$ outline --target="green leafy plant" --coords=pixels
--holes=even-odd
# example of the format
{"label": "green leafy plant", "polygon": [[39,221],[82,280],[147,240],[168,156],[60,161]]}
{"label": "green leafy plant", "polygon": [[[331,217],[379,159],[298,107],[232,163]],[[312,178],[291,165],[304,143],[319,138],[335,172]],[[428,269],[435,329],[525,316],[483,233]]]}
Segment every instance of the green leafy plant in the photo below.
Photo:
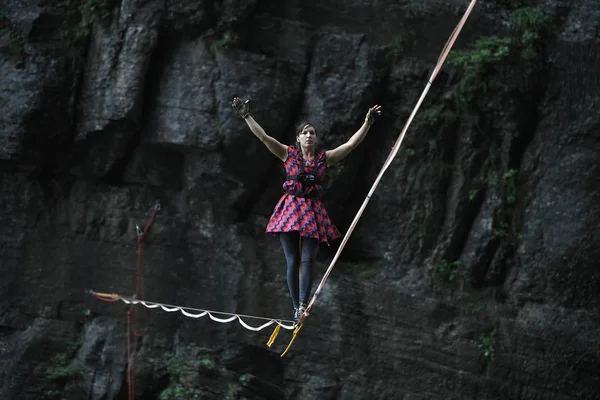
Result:
{"label": "green leafy plant", "polygon": [[181,400],[198,399],[202,398],[202,393],[195,389],[187,388],[178,383],[168,387],[159,394],[159,400]]}
{"label": "green leafy plant", "polygon": [[[509,87],[494,75],[502,66],[511,64],[521,69],[523,62],[527,73],[535,72],[543,63],[541,62],[544,55],[545,41],[551,20],[541,7],[521,7],[514,10],[510,16],[508,22],[509,30],[506,35],[501,36],[495,35],[482,37],[477,40],[466,50],[454,50],[448,56],[447,61],[448,65],[461,70],[461,76],[455,95],[460,104],[471,102],[478,94],[493,90],[505,89]],[[519,57],[510,57],[513,53]]]}
{"label": "green leafy plant", "polygon": [[515,169],[509,169],[503,176],[503,181],[505,186],[506,194],[505,198],[507,205],[513,205],[516,200],[516,176],[518,171]]}
{"label": "green leafy plant", "polygon": [[371,264],[365,263],[358,263],[353,265],[353,272],[357,274],[360,278],[367,279],[375,277],[379,273],[380,269],[378,265]]}
{"label": "green leafy plant", "polygon": [[540,42],[549,25],[550,19],[548,15],[544,13],[540,7],[523,7],[514,11],[509,21],[511,29],[516,36],[516,43],[523,46],[522,59],[533,59],[536,55],[536,47]]}
{"label": "green leafy plant", "polygon": [[61,25],[53,34],[54,39],[61,42],[68,41],[73,45],[82,39],[87,38],[90,34],[90,24],[97,22],[105,26],[109,24],[118,13],[120,0],[77,0],[77,8],[82,18],[71,15],[63,20]]}
{"label": "green leafy plant", "polygon": [[203,358],[199,360],[200,365],[210,369],[214,369],[215,367],[215,361],[209,358]]}
{"label": "green leafy plant", "polygon": [[406,40],[402,35],[398,34],[395,34],[391,39],[389,43],[390,52],[392,59],[392,60],[396,60],[400,58],[403,52],[404,48],[406,44]]}
{"label": "green leafy plant", "polygon": [[408,1],[402,8],[404,15],[407,19],[416,19],[424,17],[426,14],[426,9],[424,5],[417,2],[412,2]]}
{"label": "green leafy plant", "polygon": [[452,53],[448,57],[447,61],[449,65],[462,68],[468,77],[478,78],[483,76],[497,63],[508,56],[509,50],[511,43],[511,38],[494,36],[485,36],[480,38],[472,45],[470,50],[459,50]]}
{"label": "green leafy plant", "polygon": [[485,359],[489,360],[493,360],[495,356],[495,351],[497,340],[496,335],[496,331],[494,328],[490,333],[481,335],[478,348]]}
{"label": "green leafy plant", "polygon": [[21,33],[6,17],[0,15],[0,36],[5,40],[2,40],[2,51],[6,54],[11,55],[22,56],[24,52],[24,47],[25,43]]}
{"label": "green leafy plant", "polygon": [[500,221],[494,228],[493,233],[494,236],[498,238],[502,238],[508,236],[509,232],[509,228],[510,228],[508,223],[504,221]]}
{"label": "green leafy plant", "polygon": [[194,346],[187,346],[178,351],[166,354],[166,371],[172,376],[182,376],[197,371],[200,366],[203,366],[207,368],[215,368],[215,361],[207,357],[199,358],[195,356],[197,348]]}
{"label": "green leafy plant", "polygon": [[439,276],[444,280],[448,281],[452,281],[456,278],[458,273],[458,269],[461,264],[459,260],[454,261],[450,262],[443,258],[438,264],[432,266],[432,270]]}
{"label": "green leafy plant", "polygon": [[41,399],[44,400],[56,400],[60,398],[61,391],[54,389],[49,389],[44,392]]}
{"label": "green leafy plant", "polygon": [[489,36],[479,38],[468,50],[460,50],[452,52],[448,55],[447,61],[449,66],[461,69],[462,75],[461,79],[458,85],[457,98],[460,102],[469,102],[479,92],[484,92],[502,85],[498,80],[490,78],[500,62],[507,58],[510,52],[511,39],[507,37]]}
{"label": "green leafy plant", "polygon": [[494,222],[493,235],[497,238],[503,238],[508,236],[510,232],[510,224],[513,207],[517,197],[517,177],[518,169],[510,169],[502,175],[501,179],[502,185],[498,186],[504,197],[504,204],[497,215]]}
{"label": "green leafy plant", "polygon": [[83,0],[80,8],[82,13],[92,22],[96,20],[101,23],[106,24],[110,22],[115,15],[117,15],[120,2],[120,0]]}
{"label": "green leafy plant", "polygon": [[493,3],[494,3],[512,10],[526,6],[528,0],[494,0]]}
{"label": "green leafy plant", "polygon": [[468,197],[469,201],[473,201],[476,197],[480,190],[481,189],[471,189],[469,192]]}
{"label": "green leafy plant", "polygon": [[231,44],[231,40],[226,37],[222,37],[224,38],[215,39],[210,42],[210,50],[211,50],[213,54],[217,53],[221,50],[225,50],[228,49]]}
{"label": "green leafy plant", "polygon": [[444,104],[425,109],[421,114],[424,124],[432,128],[438,128],[446,126],[457,120],[458,116],[454,111],[450,109]]}
{"label": "green leafy plant", "polygon": [[201,349],[193,345],[180,347],[177,351],[166,354],[164,359],[166,370],[170,377],[170,385],[160,393],[159,398],[161,400],[197,399],[202,397],[202,392],[196,388],[184,386],[181,382],[182,378],[195,374],[201,368],[215,369],[216,365],[212,358],[200,355]]}
{"label": "green leafy plant", "polygon": [[81,375],[80,369],[78,365],[74,364],[66,353],[60,353],[55,355],[51,358],[50,363],[45,370],[45,374],[46,378],[50,381],[67,381],[79,378]]}
{"label": "green leafy plant", "polygon": [[492,170],[487,172],[486,177],[486,182],[485,182],[488,187],[492,188],[498,185],[499,179],[499,175],[496,171]]}
{"label": "green leafy plant", "polygon": [[472,300],[465,306],[465,310],[467,313],[472,315],[480,312],[485,308],[484,304],[479,300]]}

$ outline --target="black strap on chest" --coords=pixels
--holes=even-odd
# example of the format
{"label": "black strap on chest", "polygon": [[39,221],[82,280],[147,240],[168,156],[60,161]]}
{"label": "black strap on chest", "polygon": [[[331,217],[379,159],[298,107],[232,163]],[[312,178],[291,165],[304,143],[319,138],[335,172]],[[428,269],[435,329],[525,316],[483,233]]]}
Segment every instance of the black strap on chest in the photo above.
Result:
{"label": "black strap on chest", "polygon": [[292,180],[300,182],[304,184],[311,185],[317,185],[322,183],[319,177],[314,173],[306,173],[304,172],[299,174],[293,175],[288,175],[285,180]]}
{"label": "black strap on chest", "polygon": [[322,162],[320,154],[316,156],[314,161],[313,168],[311,172],[304,172],[304,168],[306,165],[302,156],[299,154],[297,157],[297,161],[300,165],[302,172],[298,174],[291,175],[287,175],[286,180],[291,180],[295,181],[300,182],[305,185],[321,185],[322,183],[321,179],[317,175],[319,167]]}

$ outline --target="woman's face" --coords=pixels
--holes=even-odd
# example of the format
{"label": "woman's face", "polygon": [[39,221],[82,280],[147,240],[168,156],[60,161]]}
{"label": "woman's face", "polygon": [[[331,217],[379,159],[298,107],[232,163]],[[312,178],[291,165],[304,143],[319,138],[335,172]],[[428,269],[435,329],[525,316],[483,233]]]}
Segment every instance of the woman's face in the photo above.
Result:
{"label": "woman's face", "polygon": [[315,128],[311,125],[306,125],[298,135],[297,139],[300,145],[304,148],[310,148],[315,146],[317,141],[317,137]]}

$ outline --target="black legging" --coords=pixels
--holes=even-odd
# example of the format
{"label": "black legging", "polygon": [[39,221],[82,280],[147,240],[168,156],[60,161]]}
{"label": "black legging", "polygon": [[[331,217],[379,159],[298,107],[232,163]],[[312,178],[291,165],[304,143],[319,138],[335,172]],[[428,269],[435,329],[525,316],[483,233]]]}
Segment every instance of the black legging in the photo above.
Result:
{"label": "black legging", "polygon": [[[299,303],[307,303],[312,290],[312,273],[313,267],[316,261],[319,244],[317,239],[302,237],[301,240],[298,232],[281,232],[279,236],[286,259],[287,267],[287,281],[294,308],[298,307]],[[299,272],[300,262],[302,265],[301,277],[299,279]]]}

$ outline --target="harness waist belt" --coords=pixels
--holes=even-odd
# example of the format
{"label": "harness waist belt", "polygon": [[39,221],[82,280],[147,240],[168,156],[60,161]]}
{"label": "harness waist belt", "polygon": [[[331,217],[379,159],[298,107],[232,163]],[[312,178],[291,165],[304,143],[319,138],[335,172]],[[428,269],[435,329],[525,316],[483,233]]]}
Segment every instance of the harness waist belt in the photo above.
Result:
{"label": "harness waist belt", "polygon": [[303,173],[295,175],[290,175],[286,176],[286,180],[290,180],[299,181],[303,183],[310,184],[321,184],[321,180],[315,175]]}
{"label": "harness waist belt", "polygon": [[284,192],[287,193],[287,194],[302,198],[315,199],[320,198],[321,196],[319,192],[315,190],[307,194],[302,194],[291,192]]}

